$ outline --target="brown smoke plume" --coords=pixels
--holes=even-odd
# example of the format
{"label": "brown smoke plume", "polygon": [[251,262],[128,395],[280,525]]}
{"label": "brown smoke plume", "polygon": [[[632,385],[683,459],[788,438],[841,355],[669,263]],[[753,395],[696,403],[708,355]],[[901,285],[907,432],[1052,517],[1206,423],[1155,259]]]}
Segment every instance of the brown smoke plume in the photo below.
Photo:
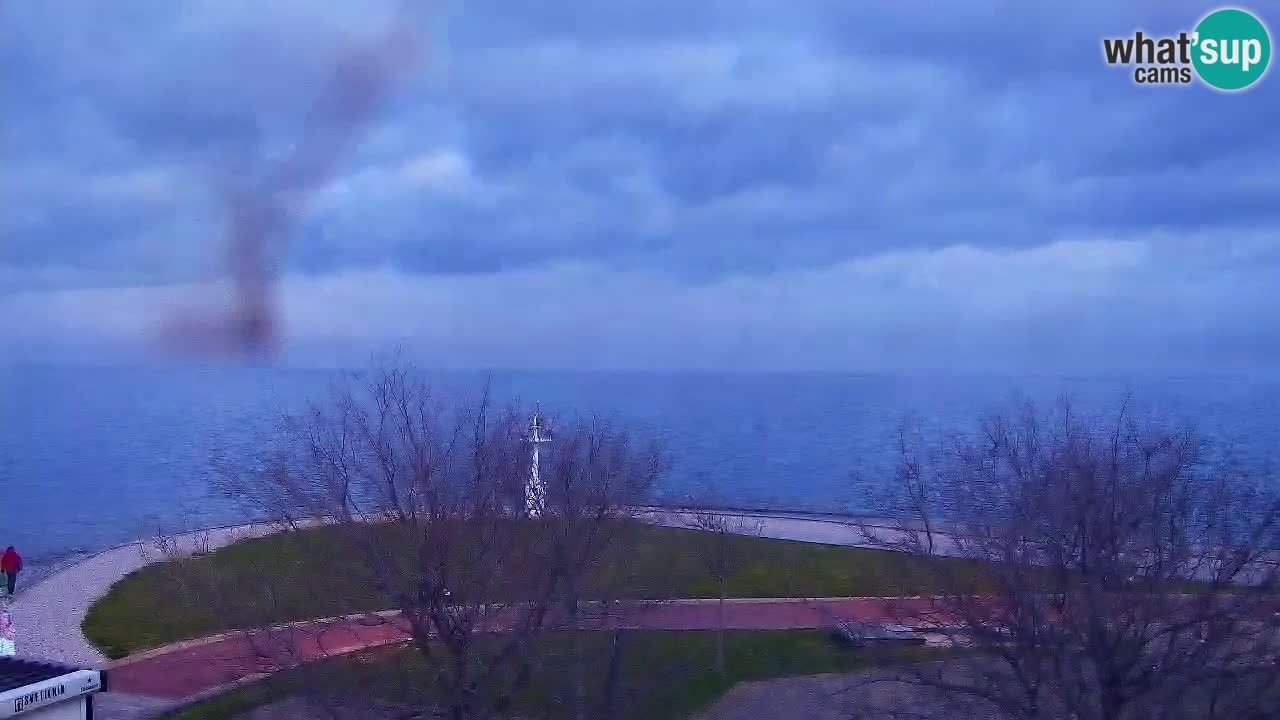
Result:
{"label": "brown smoke plume", "polygon": [[293,151],[265,173],[265,183],[251,192],[238,188],[225,194],[229,217],[227,243],[227,299],[221,307],[211,302],[204,307],[189,308],[167,319],[160,330],[164,347],[183,354],[236,356],[262,358],[273,356],[279,350],[281,311],[271,257],[279,255],[292,222],[304,211],[307,199],[330,178],[337,162],[358,138],[359,131],[390,92],[395,81],[412,69],[419,53],[419,29],[406,4],[380,42],[340,58]]}

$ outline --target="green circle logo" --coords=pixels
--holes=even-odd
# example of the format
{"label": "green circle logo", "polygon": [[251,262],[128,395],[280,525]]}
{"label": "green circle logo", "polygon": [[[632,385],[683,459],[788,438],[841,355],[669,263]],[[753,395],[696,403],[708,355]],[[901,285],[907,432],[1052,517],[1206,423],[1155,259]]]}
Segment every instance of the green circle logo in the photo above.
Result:
{"label": "green circle logo", "polygon": [[1198,75],[1207,84],[1220,90],[1229,91],[1241,90],[1257,82],[1265,73],[1271,54],[1271,40],[1267,29],[1259,19],[1249,12],[1233,8],[1216,10],[1203,18],[1195,28],[1192,42],[1194,46],[1192,61]]}

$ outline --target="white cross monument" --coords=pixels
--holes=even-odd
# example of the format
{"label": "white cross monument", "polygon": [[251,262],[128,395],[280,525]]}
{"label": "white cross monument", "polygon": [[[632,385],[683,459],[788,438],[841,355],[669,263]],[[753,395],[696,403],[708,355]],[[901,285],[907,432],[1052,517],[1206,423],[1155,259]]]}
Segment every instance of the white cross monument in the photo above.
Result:
{"label": "white cross monument", "polygon": [[526,513],[531,517],[537,517],[545,510],[546,488],[540,477],[540,445],[552,441],[549,433],[545,431],[540,413],[539,405],[535,403],[535,410],[530,421],[528,441],[532,444],[530,475],[525,487],[525,493]]}

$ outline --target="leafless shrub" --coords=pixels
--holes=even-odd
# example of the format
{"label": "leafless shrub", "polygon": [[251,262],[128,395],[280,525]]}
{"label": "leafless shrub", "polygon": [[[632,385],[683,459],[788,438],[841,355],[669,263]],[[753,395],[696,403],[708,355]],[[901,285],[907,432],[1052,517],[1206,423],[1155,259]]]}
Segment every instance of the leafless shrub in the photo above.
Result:
{"label": "leafless shrub", "polygon": [[192,537],[193,548],[192,554],[197,556],[206,555],[211,552],[211,533],[207,530],[201,530],[194,533]]}
{"label": "leafless shrub", "polygon": [[179,559],[182,554],[178,535],[173,533],[166,532],[163,528],[157,528],[156,532],[150,539],[150,544],[157,554],[159,558],[165,561],[170,561]]}

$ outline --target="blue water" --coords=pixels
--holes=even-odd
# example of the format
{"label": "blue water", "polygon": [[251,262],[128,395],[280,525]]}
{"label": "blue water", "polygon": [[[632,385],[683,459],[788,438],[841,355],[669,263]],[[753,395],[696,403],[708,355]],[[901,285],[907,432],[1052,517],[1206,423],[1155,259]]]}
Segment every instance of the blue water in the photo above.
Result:
{"label": "blue water", "polygon": [[[625,422],[640,435],[660,438],[674,460],[665,491],[674,494],[706,482],[724,489],[734,502],[795,508],[856,510],[866,508],[866,488],[890,471],[895,434],[905,414],[914,414],[937,429],[966,429],[981,412],[1019,393],[1044,402],[1069,393],[1080,407],[1100,411],[1113,410],[1130,391],[1141,410],[1197,425],[1208,434],[1231,440],[1248,461],[1260,466],[1280,459],[1280,382],[1224,378],[1141,379],[1129,378],[1033,378],[998,376],[783,374],[683,374],[493,372],[494,397],[542,403],[544,410],[601,414]],[[251,368],[197,368],[129,369],[0,367],[0,544],[16,544],[35,563],[155,533],[237,520],[235,508],[208,489],[208,460],[215,448],[243,457],[281,411],[324,394],[332,372]],[[430,372],[435,385],[447,394],[475,397],[486,377],[482,373]]]}

